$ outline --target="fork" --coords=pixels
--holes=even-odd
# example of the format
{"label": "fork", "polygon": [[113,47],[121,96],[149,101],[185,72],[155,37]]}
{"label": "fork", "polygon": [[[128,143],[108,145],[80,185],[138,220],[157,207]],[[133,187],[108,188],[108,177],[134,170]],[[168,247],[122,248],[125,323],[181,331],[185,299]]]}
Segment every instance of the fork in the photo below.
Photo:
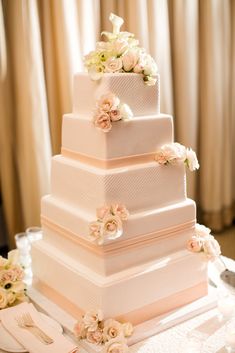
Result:
{"label": "fork", "polygon": [[27,329],[44,344],[50,344],[54,342],[52,338],[50,337],[37,326],[29,313],[25,313],[15,318],[19,327],[26,329]]}

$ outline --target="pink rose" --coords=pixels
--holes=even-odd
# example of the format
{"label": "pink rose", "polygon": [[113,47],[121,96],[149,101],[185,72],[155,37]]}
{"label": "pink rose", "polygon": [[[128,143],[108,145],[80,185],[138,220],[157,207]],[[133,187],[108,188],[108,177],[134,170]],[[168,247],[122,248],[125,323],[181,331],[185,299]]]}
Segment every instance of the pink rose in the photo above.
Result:
{"label": "pink rose", "polygon": [[94,122],[95,126],[105,132],[106,132],[110,131],[112,127],[110,117],[107,113],[103,112],[99,112],[94,118]]}
{"label": "pink rose", "polygon": [[155,156],[155,160],[161,165],[164,165],[168,163],[169,156],[165,154],[162,151],[158,151],[160,152],[157,152]]}
{"label": "pink rose", "polygon": [[106,215],[110,213],[110,206],[105,206],[101,207],[96,210],[96,214],[98,219],[103,220],[103,219]]}
{"label": "pink rose", "polygon": [[115,338],[121,335],[123,335],[123,328],[121,324],[117,321],[113,319],[106,319],[104,323],[103,333],[104,337],[104,340],[107,341],[111,339]]}
{"label": "pink rose", "polygon": [[123,67],[126,72],[128,72],[132,70],[136,65],[138,61],[139,57],[139,56],[137,52],[138,51],[130,50],[124,55],[123,55],[122,59],[123,63]]}
{"label": "pink rose", "polygon": [[105,348],[104,352],[109,353],[127,353],[128,351],[128,347],[124,338],[122,337],[124,336],[119,336],[115,338],[110,340],[105,343]]}
{"label": "pink rose", "polygon": [[122,223],[120,217],[115,215],[108,215],[103,219],[104,225],[104,236],[108,239],[115,239],[121,236],[123,232],[122,225]]}
{"label": "pink rose", "polygon": [[111,110],[109,114],[110,116],[111,121],[113,121],[113,122],[121,120],[122,116],[121,118],[120,110],[116,109],[117,110]]}
{"label": "pink rose", "polygon": [[205,239],[203,242],[203,249],[208,259],[214,261],[219,255],[220,257],[221,251],[220,246],[216,239],[212,236],[210,236],[206,238]]}
{"label": "pink rose", "polygon": [[96,310],[98,311],[92,310],[87,312],[86,312],[83,318],[83,321],[85,325],[85,328],[89,329],[87,330],[89,331],[93,331],[93,332],[97,330],[98,326],[98,325],[103,319],[103,314],[101,310]]}
{"label": "pink rose", "polygon": [[110,58],[104,63],[105,67],[105,72],[110,73],[118,72],[121,71],[123,63],[122,65],[122,60],[123,59],[119,58],[112,57]]}
{"label": "pink rose", "polygon": [[193,235],[192,239],[188,240],[187,245],[187,249],[192,252],[200,252],[202,249],[202,244],[201,240],[197,237],[194,237]]}
{"label": "pink rose", "polygon": [[109,93],[104,95],[98,100],[97,105],[100,111],[108,112],[113,109],[116,109],[120,103],[120,101],[118,97],[114,94],[113,93]]}
{"label": "pink rose", "polygon": [[77,322],[74,327],[74,332],[75,336],[79,339],[84,339],[86,336],[86,330],[84,322],[81,320]]}
{"label": "pink rose", "polygon": [[102,330],[98,329],[95,331],[88,331],[86,337],[87,341],[93,344],[98,345],[102,343],[103,339],[103,335]]}
{"label": "pink rose", "polygon": [[89,235],[92,241],[96,241],[97,240],[99,244],[102,244],[103,242],[103,223],[97,221],[95,222],[90,223],[89,228]]}
{"label": "pink rose", "polygon": [[129,213],[127,209],[124,205],[114,204],[112,205],[111,206],[111,213],[115,215],[117,215],[123,220],[127,220],[129,215]]}

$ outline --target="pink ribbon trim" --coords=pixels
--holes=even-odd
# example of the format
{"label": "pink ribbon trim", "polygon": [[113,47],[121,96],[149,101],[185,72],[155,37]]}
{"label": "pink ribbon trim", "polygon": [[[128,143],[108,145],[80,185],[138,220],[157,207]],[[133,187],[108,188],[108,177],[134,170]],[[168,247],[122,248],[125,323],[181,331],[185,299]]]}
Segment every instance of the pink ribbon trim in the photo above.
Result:
{"label": "pink ribbon trim", "polygon": [[144,163],[149,162],[153,162],[155,158],[156,152],[136,155],[105,160],[99,159],[86,155],[70,150],[66,148],[61,148],[61,154],[66,157],[76,160],[78,160],[82,162],[96,167],[105,169],[121,167],[131,165]]}
{"label": "pink ribbon trim", "polygon": [[[165,298],[160,299],[155,302],[145,306],[139,309],[126,313],[117,317],[116,319],[122,322],[130,322],[134,325],[136,325],[173,310],[178,308],[184,305],[188,304],[201,297],[207,295],[208,291],[208,285],[206,281],[198,284],[190,288],[188,288]],[[67,299],[66,297],[59,293],[54,289],[40,280],[36,279],[33,284],[35,288],[39,290],[43,294],[67,312],[71,314],[73,317],[78,318],[84,314],[84,310],[83,310],[76,304]]]}
{"label": "pink ribbon trim", "polygon": [[53,230],[53,231],[82,246],[102,257],[116,254],[123,253],[123,251],[129,251],[130,249],[139,248],[156,242],[166,238],[179,236],[183,231],[193,229],[195,225],[195,220],[189,221],[179,225],[167,228],[151,233],[144,234],[136,236],[132,238],[112,242],[99,246],[84,238],[71,231],[64,227],[55,223],[44,216],[41,216],[41,221],[43,226]]}

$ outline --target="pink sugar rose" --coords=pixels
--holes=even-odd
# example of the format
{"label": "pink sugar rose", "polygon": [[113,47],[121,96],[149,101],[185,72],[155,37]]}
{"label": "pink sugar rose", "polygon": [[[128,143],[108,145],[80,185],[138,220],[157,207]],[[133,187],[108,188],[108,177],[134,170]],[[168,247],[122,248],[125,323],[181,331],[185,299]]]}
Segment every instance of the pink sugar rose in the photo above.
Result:
{"label": "pink sugar rose", "polygon": [[205,238],[205,240],[203,242],[203,249],[206,255],[209,260],[214,261],[219,255],[220,257],[221,251],[220,246],[216,239],[212,236],[210,235],[209,237]]}
{"label": "pink sugar rose", "polygon": [[108,239],[115,239],[121,236],[123,232],[122,226],[122,222],[119,216],[115,215],[108,215],[103,219],[104,225],[104,236]]}
{"label": "pink sugar rose", "polygon": [[132,70],[136,65],[138,61],[139,57],[138,52],[135,50],[129,50],[129,51],[123,55],[122,59],[123,63],[123,67],[126,72],[128,72]]}
{"label": "pink sugar rose", "polygon": [[113,122],[118,121],[122,119],[120,112],[120,110],[118,109],[114,110],[111,110],[109,114],[110,116],[111,121]]}
{"label": "pink sugar rose", "polygon": [[98,345],[102,343],[103,339],[103,335],[102,330],[98,329],[95,331],[88,331],[86,337],[87,341],[93,344]]}
{"label": "pink sugar rose", "polygon": [[157,152],[155,156],[155,160],[161,165],[164,165],[168,163],[169,155],[164,154],[162,151],[158,151],[160,152]]}
{"label": "pink sugar rose", "polygon": [[100,111],[108,112],[113,109],[114,110],[117,108],[120,103],[120,101],[118,97],[114,94],[110,92],[110,93],[104,95],[98,100],[97,105]]}
{"label": "pink sugar rose", "polygon": [[121,58],[110,57],[104,64],[105,66],[105,72],[109,73],[120,72],[122,68],[123,63]]}
{"label": "pink sugar rose", "polygon": [[201,240],[197,237],[193,236],[192,239],[188,240],[187,247],[188,250],[192,252],[200,252],[202,249],[202,244]]}
{"label": "pink sugar rose", "polygon": [[121,335],[123,335],[123,329],[122,324],[121,324],[117,321],[113,319],[106,319],[104,323],[103,333],[104,337],[104,340],[107,341],[111,339],[115,338]]}
{"label": "pink sugar rose", "polygon": [[94,119],[94,123],[96,127],[100,129],[104,132],[107,132],[111,130],[112,126],[109,114],[108,114],[104,112],[97,112],[99,113],[95,115]]}
{"label": "pink sugar rose", "polygon": [[92,310],[87,312],[86,312],[83,318],[83,321],[85,325],[85,328],[89,329],[87,330],[89,331],[93,331],[93,332],[97,330],[99,322],[101,322],[103,319],[103,314],[101,310]]}
{"label": "pink sugar rose", "polygon": [[118,336],[117,338],[111,339],[105,343],[104,349],[102,353],[104,352],[107,353],[127,353],[128,351],[128,347],[124,338],[122,337],[124,336]]}
{"label": "pink sugar rose", "polygon": [[129,215],[129,213],[127,209],[124,205],[114,204],[112,205],[111,206],[111,213],[115,215],[117,215],[123,220],[127,220]]}
{"label": "pink sugar rose", "polygon": [[96,210],[96,214],[98,219],[103,220],[103,219],[106,215],[110,213],[110,207],[108,206],[104,206],[102,207],[101,207]]}
{"label": "pink sugar rose", "polygon": [[102,244],[103,242],[103,224],[102,222],[94,221],[96,222],[91,222],[89,226],[89,235],[92,241],[96,241],[97,240],[99,244]]}
{"label": "pink sugar rose", "polygon": [[75,336],[79,339],[83,339],[86,338],[86,330],[85,325],[83,321],[84,320],[80,320],[75,324],[74,328],[74,332]]}

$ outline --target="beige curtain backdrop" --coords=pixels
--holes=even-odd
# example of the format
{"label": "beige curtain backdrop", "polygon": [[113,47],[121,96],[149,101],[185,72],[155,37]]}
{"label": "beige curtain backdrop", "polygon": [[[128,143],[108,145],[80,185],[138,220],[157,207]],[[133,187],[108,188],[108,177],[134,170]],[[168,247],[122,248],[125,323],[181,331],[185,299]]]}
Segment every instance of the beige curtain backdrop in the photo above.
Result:
{"label": "beige curtain backdrop", "polygon": [[188,194],[197,201],[202,221],[217,231],[231,223],[234,215],[232,208],[235,197],[235,192],[231,185],[235,175],[234,143],[235,123],[234,83],[235,79],[235,1],[229,0],[69,0],[0,0],[0,185],[6,221],[9,233],[9,245],[14,246],[14,234],[32,225],[40,224],[40,197],[50,191],[49,175],[51,155],[60,152],[62,115],[72,110],[72,78],[74,73],[83,69],[82,56],[93,49],[102,29],[111,30],[111,26],[108,20],[109,13],[113,12],[123,17],[125,21],[124,29],[133,32],[142,44],[156,59],[161,77],[161,112],[174,114],[176,140],[195,149],[199,156],[201,167],[200,172],[188,175]]}

